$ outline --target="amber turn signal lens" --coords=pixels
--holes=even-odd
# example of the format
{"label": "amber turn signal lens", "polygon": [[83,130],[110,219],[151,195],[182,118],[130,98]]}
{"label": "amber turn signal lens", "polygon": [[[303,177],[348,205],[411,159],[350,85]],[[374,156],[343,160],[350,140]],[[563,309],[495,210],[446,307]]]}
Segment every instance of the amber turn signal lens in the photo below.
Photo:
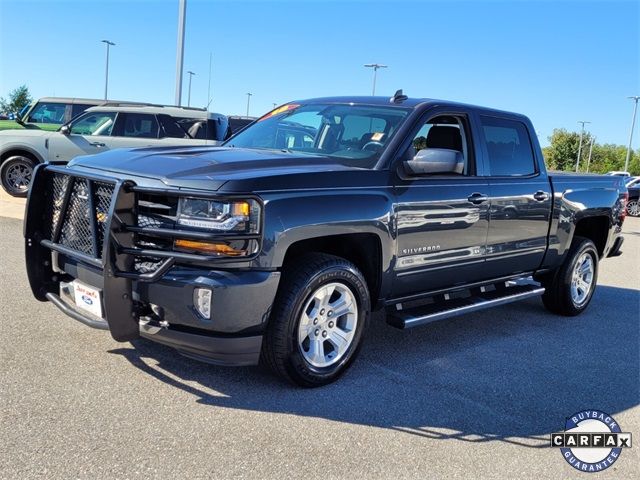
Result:
{"label": "amber turn signal lens", "polygon": [[246,250],[239,250],[222,243],[196,241],[181,239],[176,239],[174,245],[176,248],[194,251],[198,251],[208,253],[220,254],[230,256],[241,256],[246,255]]}
{"label": "amber turn signal lens", "polygon": [[244,201],[239,201],[241,202],[234,202],[232,205],[232,215],[235,216],[241,216],[248,217],[250,213],[250,206],[248,202]]}

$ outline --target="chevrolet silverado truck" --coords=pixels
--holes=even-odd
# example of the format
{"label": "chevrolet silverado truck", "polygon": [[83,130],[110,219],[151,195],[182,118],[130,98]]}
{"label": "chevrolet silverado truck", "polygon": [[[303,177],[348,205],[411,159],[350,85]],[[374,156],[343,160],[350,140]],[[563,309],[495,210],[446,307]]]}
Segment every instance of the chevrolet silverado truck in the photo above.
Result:
{"label": "chevrolet silverado truck", "polygon": [[622,177],[548,173],[530,119],[518,114],[444,101],[408,98],[399,91],[392,98],[368,97],[325,98],[292,102],[271,111],[218,147],[172,147],[117,150],[77,158],[66,166],[38,165],[29,196],[24,230],[27,271],[33,294],[39,301],[49,301],[67,315],[91,327],[108,330],[116,341],[130,341],[142,337],[174,348],[183,355],[220,365],[251,365],[262,362],[287,380],[307,388],[333,382],[352,364],[362,344],[372,310],[385,309],[388,324],[403,329],[536,296],[554,313],[571,316],[584,312],[594,295],[600,259],[620,254],[626,195]]}

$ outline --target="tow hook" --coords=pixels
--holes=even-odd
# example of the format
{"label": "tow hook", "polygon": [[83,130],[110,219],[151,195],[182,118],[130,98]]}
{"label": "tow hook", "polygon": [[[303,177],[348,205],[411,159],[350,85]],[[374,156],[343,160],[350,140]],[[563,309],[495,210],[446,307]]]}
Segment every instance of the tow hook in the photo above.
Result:
{"label": "tow hook", "polygon": [[168,321],[164,320],[164,310],[160,307],[154,304],[145,305],[145,312],[139,316],[139,321],[140,329],[150,334],[154,334],[164,329],[168,329],[170,325]]}

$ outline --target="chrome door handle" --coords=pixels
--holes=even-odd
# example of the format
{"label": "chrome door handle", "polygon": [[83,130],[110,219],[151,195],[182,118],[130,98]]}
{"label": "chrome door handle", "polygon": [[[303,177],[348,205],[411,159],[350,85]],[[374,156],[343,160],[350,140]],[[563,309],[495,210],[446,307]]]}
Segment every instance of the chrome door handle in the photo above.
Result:
{"label": "chrome door handle", "polygon": [[537,191],[533,196],[534,200],[541,202],[545,201],[549,199],[549,195],[547,192],[541,191]]}
{"label": "chrome door handle", "polygon": [[91,145],[98,148],[104,147],[106,146],[105,143],[97,142],[93,142],[89,144]]}
{"label": "chrome door handle", "polygon": [[477,205],[482,203],[488,200],[489,199],[488,195],[479,193],[474,193],[468,197],[468,201],[472,203]]}

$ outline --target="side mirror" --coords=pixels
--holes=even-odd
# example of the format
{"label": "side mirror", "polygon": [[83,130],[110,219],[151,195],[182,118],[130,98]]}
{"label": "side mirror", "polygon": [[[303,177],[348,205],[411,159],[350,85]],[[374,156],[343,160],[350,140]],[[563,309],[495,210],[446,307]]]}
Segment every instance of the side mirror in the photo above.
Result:
{"label": "side mirror", "polygon": [[456,150],[437,148],[420,149],[412,160],[405,161],[404,164],[407,173],[411,175],[438,174],[442,174],[453,173],[462,174],[464,169],[464,159],[462,153]]}
{"label": "side mirror", "polygon": [[69,125],[64,125],[62,126],[61,126],[59,131],[64,135],[69,135],[71,132]]}

